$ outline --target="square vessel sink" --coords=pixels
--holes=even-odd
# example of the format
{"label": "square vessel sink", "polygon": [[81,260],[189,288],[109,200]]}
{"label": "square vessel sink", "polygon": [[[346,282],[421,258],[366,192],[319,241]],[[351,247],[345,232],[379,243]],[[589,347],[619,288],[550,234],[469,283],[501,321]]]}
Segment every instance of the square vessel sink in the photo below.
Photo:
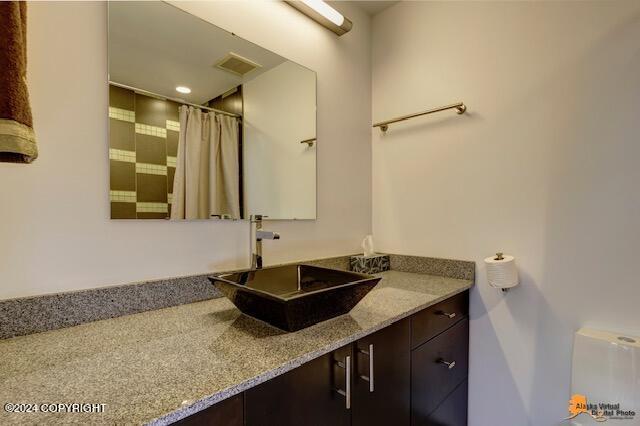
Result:
{"label": "square vessel sink", "polygon": [[338,270],[303,264],[279,266],[209,277],[214,286],[224,295],[242,312],[286,331],[295,331],[348,312],[378,283],[381,278],[359,273]]}

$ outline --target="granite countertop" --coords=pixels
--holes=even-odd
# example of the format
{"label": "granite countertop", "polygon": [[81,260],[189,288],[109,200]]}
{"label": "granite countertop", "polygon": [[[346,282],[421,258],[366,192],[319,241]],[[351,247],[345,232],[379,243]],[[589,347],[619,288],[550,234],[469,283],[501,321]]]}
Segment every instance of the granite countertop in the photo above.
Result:
{"label": "granite countertop", "polygon": [[83,403],[106,404],[103,413],[8,413],[0,408],[0,424],[169,424],[294,368],[306,362],[383,328],[396,321],[471,287],[473,281],[438,276],[388,270],[380,274],[382,280],[350,313],[293,333],[286,333],[241,314],[226,298],[220,298],[79,325],[74,327],[0,340],[0,403]]}

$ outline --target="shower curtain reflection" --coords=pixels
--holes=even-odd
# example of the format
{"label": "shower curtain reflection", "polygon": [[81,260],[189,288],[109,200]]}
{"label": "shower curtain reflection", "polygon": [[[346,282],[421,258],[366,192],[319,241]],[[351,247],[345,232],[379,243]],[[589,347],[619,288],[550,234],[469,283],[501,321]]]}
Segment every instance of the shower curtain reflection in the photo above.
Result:
{"label": "shower curtain reflection", "polygon": [[171,220],[190,219],[207,219],[213,216],[236,219],[240,218],[239,181],[238,123],[237,118],[211,112],[204,112],[197,108],[182,106],[180,110],[180,129],[176,169],[174,180]]}

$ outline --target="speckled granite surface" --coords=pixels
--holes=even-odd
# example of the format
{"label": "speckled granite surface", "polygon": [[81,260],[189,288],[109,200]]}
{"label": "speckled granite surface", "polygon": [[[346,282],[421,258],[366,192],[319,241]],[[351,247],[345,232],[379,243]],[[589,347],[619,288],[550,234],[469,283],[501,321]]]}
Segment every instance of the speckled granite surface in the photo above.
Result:
{"label": "speckled granite surface", "polygon": [[0,339],[23,335],[78,325],[87,322],[116,317],[157,309],[205,300],[220,296],[219,292],[212,286],[205,276],[190,277],[169,279],[109,287],[0,301]]}
{"label": "speckled granite surface", "polygon": [[0,424],[168,424],[294,368],[310,360],[358,339],[422,309],[469,288],[473,281],[395,271],[381,273],[383,280],[350,313],[294,333],[285,333],[241,314],[228,300],[221,298],[89,323],[74,327],[8,339],[0,341],[0,401],[30,403],[106,403],[105,412],[98,414],[53,414],[47,413],[9,414],[0,409]]}
{"label": "speckled granite surface", "polygon": [[407,272],[436,275],[468,280],[474,280],[475,276],[475,262],[471,261],[466,261],[437,258],[415,256],[390,254],[391,270],[395,270]]}
{"label": "speckled granite surface", "polygon": [[[24,335],[73,326],[89,322],[206,300],[221,296],[206,278],[213,273],[208,274],[143,282],[77,291],[30,297],[5,300],[0,300],[0,339]],[[337,269],[349,269],[349,256],[341,256],[304,262]]]}

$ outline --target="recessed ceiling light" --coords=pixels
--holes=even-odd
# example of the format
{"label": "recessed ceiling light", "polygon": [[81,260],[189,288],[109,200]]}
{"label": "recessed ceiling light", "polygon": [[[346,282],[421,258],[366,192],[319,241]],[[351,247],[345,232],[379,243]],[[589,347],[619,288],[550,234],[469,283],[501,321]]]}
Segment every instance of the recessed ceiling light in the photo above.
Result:
{"label": "recessed ceiling light", "polygon": [[177,88],[176,86],[176,91],[180,93],[187,94],[191,93],[191,89],[187,87],[183,86],[178,86]]}

